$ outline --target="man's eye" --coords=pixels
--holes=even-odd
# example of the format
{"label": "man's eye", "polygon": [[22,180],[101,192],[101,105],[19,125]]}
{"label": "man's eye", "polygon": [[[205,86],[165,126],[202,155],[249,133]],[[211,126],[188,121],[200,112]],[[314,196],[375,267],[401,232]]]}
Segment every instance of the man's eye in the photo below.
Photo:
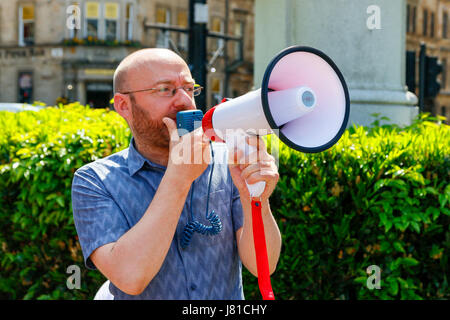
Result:
{"label": "man's eye", "polygon": [[158,90],[158,91],[163,93],[168,92],[172,90],[170,87],[160,87]]}
{"label": "man's eye", "polygon": [[193,92],[194,88],[195,87],[186,87],[183,89],[187,92]]}

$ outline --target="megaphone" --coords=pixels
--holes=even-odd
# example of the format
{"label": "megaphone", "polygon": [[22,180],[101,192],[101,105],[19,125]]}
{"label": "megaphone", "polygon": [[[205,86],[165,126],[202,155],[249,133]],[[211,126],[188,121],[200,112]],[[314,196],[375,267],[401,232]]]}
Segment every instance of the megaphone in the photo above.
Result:
{"label": "megaphone", "polygon": [[265,129],[278,135],[281,141],[291,148],[305,153],[321,152],[333,146],[340,138],[346,128],[350,111],[350,100],[347,86],[341,73],[333,61],[324,53],[314,48],[302,46],[294,46],[285,49],[275,56],[269,64],[264,74],[261,88],[241,96],[222,103],[210,109],[205,115],[202,121],[203,131],[214,141],[225,141],[225,134],[228,129],[241,129],[250,133],[257,129]]}
{"label": "megaphone", "polygon": [[[241,130],[250,134],[263,130],[269,133],[274,133],[288,146],[298,151],[309,153],[321,152],[331,147],[339,140],[346,128],[350,111],[350,102],[348,90],[345,80],[335,63],[324,53],[314,48],[303,46],[293,46],[285,49],[275,56],[269,64],[264,74],[261,88],[236,98],[224,102],[210,109],[205,115],[202,120],[203,131],[211,140],[228,143],[236,138],[226,133],[235,130]],[[261,202],[252,200],[253,231],[257,263],[258,279],[260,290],[264,299],[275,299],[271,287],[264,231],[261,215]],[[251,197],[259,197],[262,193],[265,186],[264,182],[248,185]],[[254,152],[247,147],[247,153]]]}

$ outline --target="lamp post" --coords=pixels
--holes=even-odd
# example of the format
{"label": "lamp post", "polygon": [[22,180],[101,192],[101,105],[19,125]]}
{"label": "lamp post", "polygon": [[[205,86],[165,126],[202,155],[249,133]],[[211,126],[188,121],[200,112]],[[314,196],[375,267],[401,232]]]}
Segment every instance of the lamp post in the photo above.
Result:
{"label": "lamp post", "polygon": [[[240,48],[243,48],[243,36],[233,36],[227,34],[227,27],[225,33],[209,32],[207,26],[209,17],[207,0],[189,0],[189,24],[187,28],[176,26],[154,24],[144,20],[144,28],[175,32],[186,33],[189,35],[188,53],[188,65],[196,83],[204,87],[201,94],[196,97],[196,102],[197,108],[201,110],[205,113],[207,108],[206,104],[208,63],[207,48],[207,38],[210,37],[217,39],[223,39],[225,43],[224,47],[225,77],[227,83],[229,79],[229,74],[244,61],[241,56],[229,64],[229,62],[226,51],[228,41],[234,41],[240,44]],[[228,0],[225,0],[226,21],[228,19]],[[218,55],[216,52],[210,62],[211,66]],[[228,88],[228,83],[225,84],[225,95],[227,95]],[[175,46],[174,42],[170,42],[172,46]]]}
{"label": "lamp post", "polygon": [[205,112],[206,110],[207,74],[206,66],[207,60],[207,45],[206,41],[207,37],[208,7],[205,0],[190,0],[189,5],[189,40],[188,59],[191,72],[196,82],[204,87],[204,89],[200,95],[196,97],[196,103],[198,108]]}

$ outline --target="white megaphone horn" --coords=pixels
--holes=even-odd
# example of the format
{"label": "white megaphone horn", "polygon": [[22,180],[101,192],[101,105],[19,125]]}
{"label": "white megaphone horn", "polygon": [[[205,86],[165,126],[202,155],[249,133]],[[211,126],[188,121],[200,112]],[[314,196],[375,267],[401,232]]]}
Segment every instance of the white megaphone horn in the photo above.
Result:
{"label": "white megaphone horn", "polygon": [[[273,132],[289,147],[302,152],[310,153],[323,151],[334,145],[340,138],[346,128],[350,111],[350,100],[347,86],[341,73],[332,60],[322,52],[314,48],[302,46],[294,46],[285,49],[273,58],[265,71],[261,88],[236,98],[224,102],[210,109],[203,118],[202,123],[203,130],[212,141],[234,143],[238,140],[237,146],[243,149],[243,144],[239,142],[239,138],[229,133],[235,130],[242,130],[251,135],[263,131],[267,134]],[[261,182],[253,185],[247,184],[252,197],[259,197],[264,190],[265,183]],[[248,154],[255,150],[248,146],[244,149]]]}

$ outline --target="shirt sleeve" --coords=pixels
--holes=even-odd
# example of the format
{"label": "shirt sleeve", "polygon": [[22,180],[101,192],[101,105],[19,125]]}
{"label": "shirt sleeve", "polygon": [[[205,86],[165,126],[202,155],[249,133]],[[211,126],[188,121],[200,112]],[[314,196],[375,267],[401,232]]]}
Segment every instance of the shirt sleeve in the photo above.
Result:
{"label": "shirt sleeve", "polygon": [[95,266],[89,257],[94,250],[106,244],[117,241],[125,232],[129,230],[129,226],[125,217],[115,201],[107,191],[100,179],[92,168],[87,167],[83,167],[75,172],[74,178],[72,184],[72,204],[74,221],[84,258],[85,265],[89,269],[96,270]]}

